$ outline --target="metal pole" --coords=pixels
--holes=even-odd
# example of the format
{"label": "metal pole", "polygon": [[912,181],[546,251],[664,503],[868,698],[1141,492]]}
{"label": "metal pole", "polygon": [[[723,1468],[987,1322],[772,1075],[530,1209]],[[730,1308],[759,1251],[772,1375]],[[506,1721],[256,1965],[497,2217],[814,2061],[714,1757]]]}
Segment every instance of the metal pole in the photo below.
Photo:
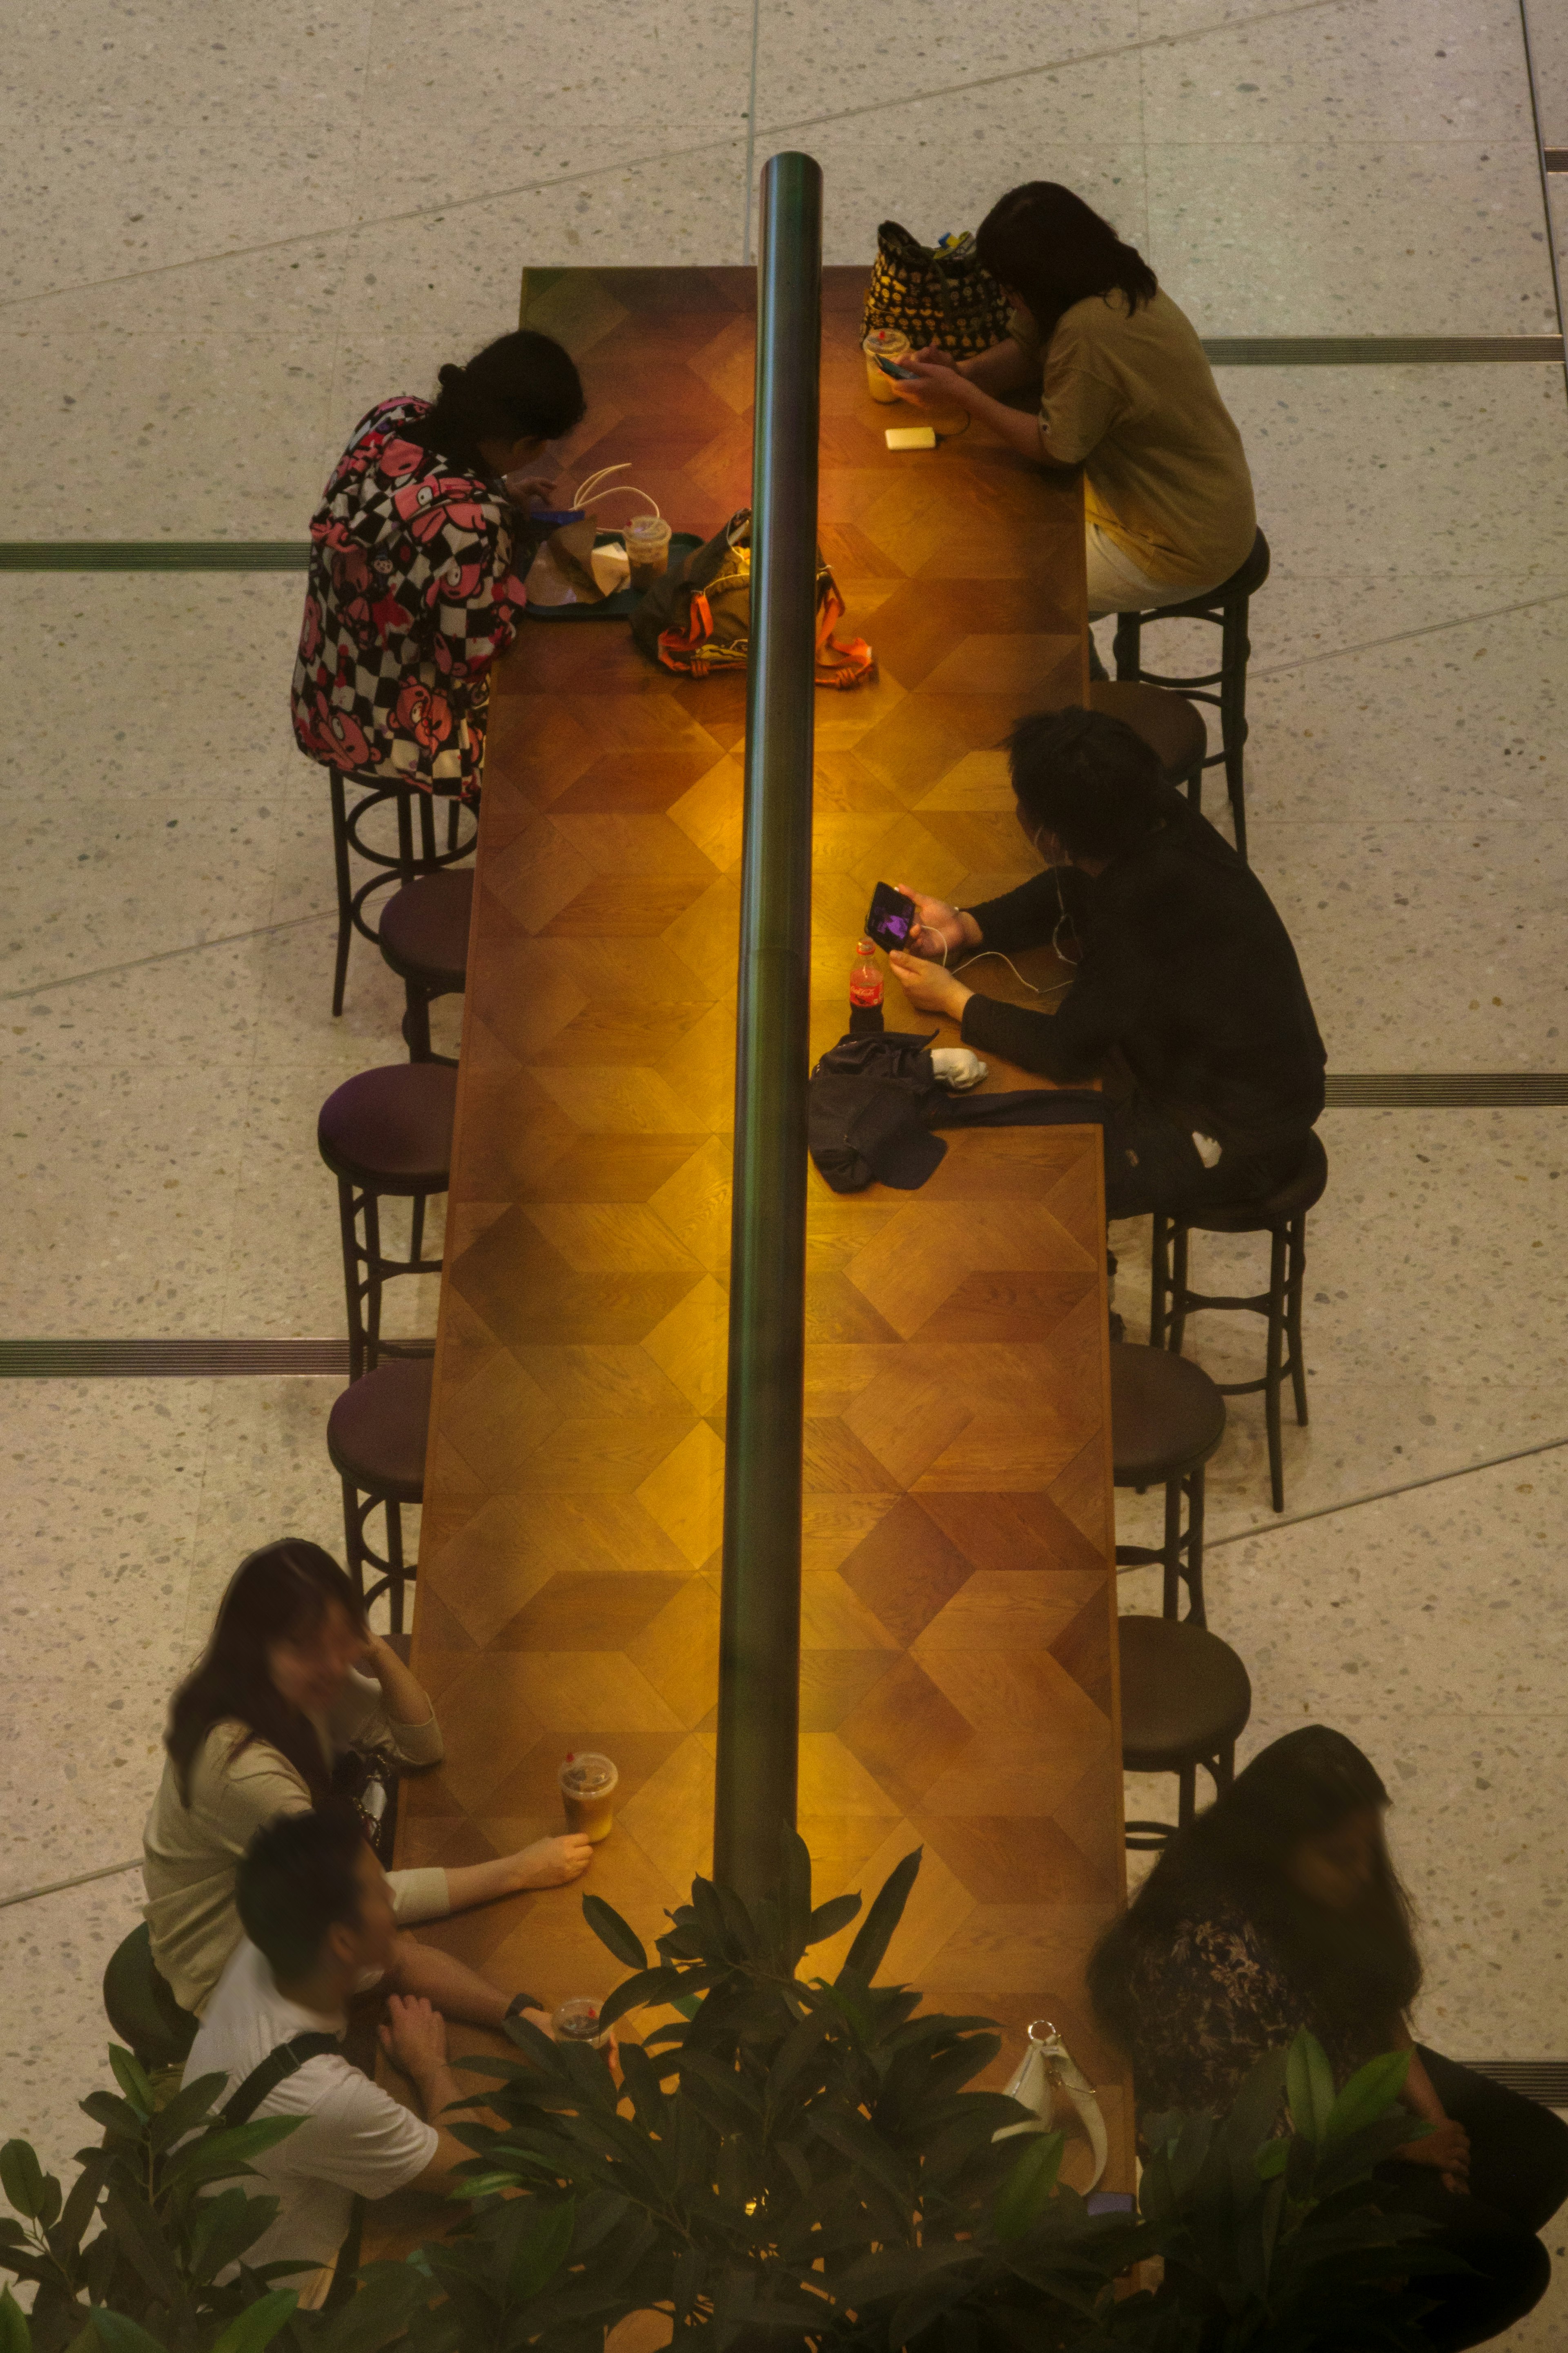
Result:
{"label": "metal pole", "polygon": [[818,479],[822,172],[812,157],[784,153],[767,163],[762,179],[752,536],[751,632],[745,766],[714,1874],[750,1896],[768,1892],[776,1881],[780,1824],[795,1822],[797,1778],[806,1144],[816,575]]}

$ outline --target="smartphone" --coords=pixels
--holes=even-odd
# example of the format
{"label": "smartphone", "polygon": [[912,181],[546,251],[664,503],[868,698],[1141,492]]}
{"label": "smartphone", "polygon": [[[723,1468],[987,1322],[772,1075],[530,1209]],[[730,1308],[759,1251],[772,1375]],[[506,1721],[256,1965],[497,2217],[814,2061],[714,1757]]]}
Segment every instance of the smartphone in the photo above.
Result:
{"label": "smartphone", "polygon": [[880,354],[875,354],[876,365],[889,377],[900,381],[920,381],[918,371],[894,363]]}
{"label": "smartphone", "polygon": [[879,881],[875,889],[864,928],[866,934],[886,950],[907,950],[916,914],[914,900],[892,886]]}

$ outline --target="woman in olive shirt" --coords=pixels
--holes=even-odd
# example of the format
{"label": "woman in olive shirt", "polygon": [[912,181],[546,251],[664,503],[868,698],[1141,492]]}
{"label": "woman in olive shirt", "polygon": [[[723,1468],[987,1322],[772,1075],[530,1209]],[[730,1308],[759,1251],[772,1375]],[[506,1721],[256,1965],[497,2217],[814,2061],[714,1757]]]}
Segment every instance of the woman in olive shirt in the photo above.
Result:
{"label": "woman in olive shirt", "polygon": [[[923,381],[900,389],[915,405],[957,406],[984,421],[1024,456],[1063,467],[1083,464],[1089,616],[1180,602],[1226,581],[1249,555],[1257,529],[1252,484],[1239,434],[1222,401],[1195,330],[1140,256],[1079,197],[1056,183],[1034,182],[1014,189],[991,209],[976,236],[978,256],[1015,305],[1008,340],[962,364],[932,346],[910,362]],[[1008,404],[1007,396],[1038,386],[1037,416]]]}

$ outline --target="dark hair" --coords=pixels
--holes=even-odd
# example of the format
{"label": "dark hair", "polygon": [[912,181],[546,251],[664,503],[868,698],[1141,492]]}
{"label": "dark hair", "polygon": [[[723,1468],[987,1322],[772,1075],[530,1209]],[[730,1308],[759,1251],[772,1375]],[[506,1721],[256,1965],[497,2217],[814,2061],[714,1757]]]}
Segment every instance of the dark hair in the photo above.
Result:
{"label": "dark hair", "polygon": [[315,1966],[331,1926],[359,1924],[362,1907],[356,1864],[366,1841],[353,1813],[347,1808],[279,1815],[255,1834],[238,1865],[236,1885],[237,1908],[246,1934],[265,1957],[280,1980],[297,1980]]}
{"label": "dark hair", "polygon": [[1055,833],[1070,856],[1110,859],[1134,846],[1172,812],[1173,796],[1165,785],[1157,754],[1127,723],[1107,714],[1072,707],[1058,712],[1031,714],[1018,721],[1006,740],[1014,791],[1029,827]]}
{"label": "dark hair", "polygon": [[1159,290],[1155,274],[1134,248],[1119,238],[1114,228],[1072,191],[1058,184],[1037,180],[1014,188],[994,204],[976,234],[976,251],[984,268],[1003,286],[1019,295],[1037,324],[1043,343],[1047,342],[1062,313],[1078,301],[1119,289],[1126,298],[1130,315]]}
{"label": "dark hair", "polygon": [[1356,2029],[1384,2047],[1422,1982],[1408,1901],[1380,1834],[1372,1884],[1364,1900],[1348,1914],[1331,1910],[1298,1889],[1288,1872],[1292,1854],[1304,1840],[1333,1831],[1357,1811],[1384,1809],[1388,1793],[1370,1760],[1347,1736],[1322,1725],[1306,1725],[1261,1751],[1215,1803],[1171,1839],[1128,1910],[1101,1937],[1086,1974],[1096,2017],[1121,2047],[1131,2048],[1135,2024],[1130,1987],[1138,1949],[1168,1944],[1182,1923],[1237,1912],[1258,1928],[1294,1989],[1332,2026]]}
{"label": "dark hair", "polygon": [[225,1593],[206,1651],[173,1697],[165,1741],[183,1799],[189,1804],[189,1773],[195,1756],[215,1724],[233,1719],[247,1728],[235,1753],[259,1738],[278,1749],[300,1775],[317,1804],[330,1792],[330,1778],[318,1733],[307,1715],[288,1704],[271,1681],[267,1654],[269,1643],[310,1638],[337,1605],[362,1632],[365,1626],[364,1607],[345,1572],[321,1546],[288,1537],[259,1548],[242,1561]]}
{"label": "dark hair", "polygon": [[398,429],[402,438],[478,473],[487,470],[479,445],[488,440],[513,441],[532,437],[548,439],[570,431],[584,417],[586,405],[577,367],[561,344],[549,336],[532,330],[518,330],[500,337],[477,353],[464,366],[446,363],[438,371],[439,391],[426,416]]}

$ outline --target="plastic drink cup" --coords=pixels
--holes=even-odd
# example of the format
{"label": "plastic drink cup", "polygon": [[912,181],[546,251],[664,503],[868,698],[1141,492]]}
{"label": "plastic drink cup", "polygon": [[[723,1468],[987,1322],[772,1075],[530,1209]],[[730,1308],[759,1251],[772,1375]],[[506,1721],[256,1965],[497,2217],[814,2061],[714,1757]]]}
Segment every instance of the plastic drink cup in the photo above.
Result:
{"label": "plastic drink cup", "polygon": [[885,406],[898,402],[900,396],[894,380],[885,375],[877,364],[879,358],[897,364],[907,360],[910,348],[908,337],[900,330],[883,328],[873,331],[863,339],[868,387],[873,399]]}
{"label": "plastic drink cup", "polygon": [[629,584],[633,589],[645,589],[667,572],[671,534],[671,524],[657,515],[645,514],[632,517],[625,529],[625,541],[630,570]]}
{"label": "plastic drink cup", "polygon": [[567,1831],[583,1835],[595,1844],[607,1836],[613,1826],[613,1799],[618,1781],[618,1770],[612,1759],[595,1752],[570,1752],[558,1770]]}
{"label": "plastic drink cup", "polygon": [[584,1998],[574,1998],[563,2002],[552,2015],[552,2031],[556,2042],[577,2043],[589,2048],[602,2049],[607,2044],[609,2031],[599,2024],[599,2005]]}

